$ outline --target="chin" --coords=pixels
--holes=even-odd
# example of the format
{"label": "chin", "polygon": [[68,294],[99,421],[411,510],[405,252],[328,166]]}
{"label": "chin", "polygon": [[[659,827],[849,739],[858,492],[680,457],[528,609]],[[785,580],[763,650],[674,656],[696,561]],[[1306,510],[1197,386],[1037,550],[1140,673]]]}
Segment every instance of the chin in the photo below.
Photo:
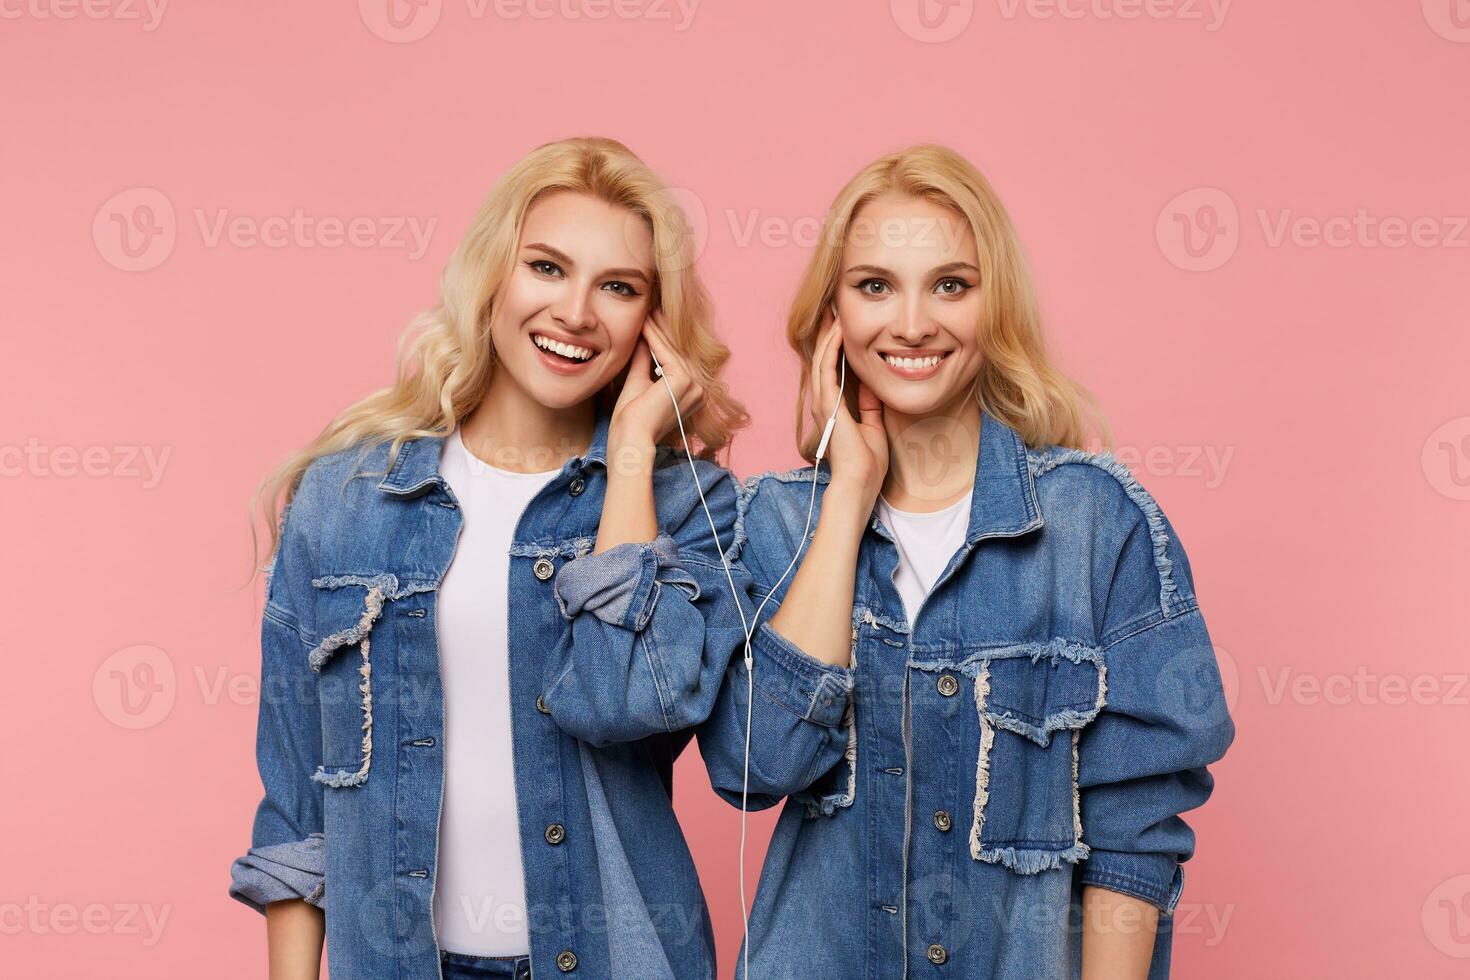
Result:
{"label": "chin", "polygon": [[581,405],[596,395],[599,389],[594,388],[586,391],[576,390],[563,390],[552,388],[533,392],[533,397],[546,408],[561,410],[570,409]]}
{"label": "chin", "polygon": [[875,392],[885,408],[910,416],[923,416],[937,411],[945,402],[944,398],[925,392],[900,390],[886,391],[879,390]]}
{"label": "chin", "polygon": [[517,365],[511,372],[520,388],[536,402],[546,408],[559,410],[576,407],[595,395],[601,388],[603,384],[589,385],[585,380],[577,379],[577,383],[571,384],[558,377],[550,376],[536,364]]}

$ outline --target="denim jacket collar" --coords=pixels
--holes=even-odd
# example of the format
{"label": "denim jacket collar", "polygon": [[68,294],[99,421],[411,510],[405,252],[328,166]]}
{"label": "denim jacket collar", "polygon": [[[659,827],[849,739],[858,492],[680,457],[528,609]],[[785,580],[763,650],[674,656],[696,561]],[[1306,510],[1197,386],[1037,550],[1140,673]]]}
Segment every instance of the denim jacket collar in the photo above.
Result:
{"label": "denim jacket collar", "polygon": [[981,428],[966,543],[972,544],[985,538],[1018,536],[1041,527],[1043,519],[1038,503],[1036,487],[1028,464],[1026,447],[1018,432],[982,408]]}
{"label": "denim jacket collar", "polygon": [[[980,438],[973,481],[969,521],[965,542],[970,545],[987,538],[1018,536],[1042,527],[1043,519],[1037,500],[1037,492],[1027,459],[1026,445],[1015,430],[982,408]],[[875,506],[869,526],[882,537],[892,540],[891,532],[882,525]]]}
{"label": "denim jacket collar", "polygon": [[[407,440],[402,445],[393,466],[378,484],[378,489],[397,496],[414,496],[430,485],[444,486],[445,481],[438,470],[444,436],[426,436]],[[570,467],[584,468],[595,461],[606,466],[610,413],[598,412],[593,440],[585,455],[568,459],[562,469],[563,473]]]}

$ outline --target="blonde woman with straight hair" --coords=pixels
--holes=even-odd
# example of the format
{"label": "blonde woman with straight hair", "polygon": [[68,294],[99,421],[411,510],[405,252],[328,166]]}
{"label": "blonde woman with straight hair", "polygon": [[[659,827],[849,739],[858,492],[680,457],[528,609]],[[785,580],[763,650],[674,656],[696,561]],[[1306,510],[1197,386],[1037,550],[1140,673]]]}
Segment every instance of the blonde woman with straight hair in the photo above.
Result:
{"label": "blonde woman with straight hair", "polygon": [[[260,488],[273,529],[262,631],[262,693],[256,751],[263,790],[248,851],[233,864],[230,895],[266,914],[272,978],[317,977],[324,935],[333,979],[551,977],[714,978],[713,935],[694,867],[671,805],[671,764],[710,710],[741,626],[708,524],[732,540],[738,486],[714,458],[747,418],[719,378],[728,353],[712,332],[710,304],[694,270],[688,231],[661,180],[623,144],[586,137],[545,144],[515,163],[494,187],[444,271],[440,302],[405,333],[395,382],[341,412],[311,444],[285,462]],[[691,460],[676,428],[675,398],[696,446]]]}
{"label": "blonde woman with straight hair", "polygon": [[972,164],[948,148],[921,145],[881,158],[863,169],[839,193],[792,307],[787,338],[803,364],[796,444],[814,466],[752,478],[741,495],[736,543],[757,609],[750,677],[738,661],[700,741],[717,792],[757,810],[787,799],[768,851],[737,975],[751,980],[945,977],[993,980],[1160,978],[1169,975],[1170,924],[1195,836],[1178,814],[1203,804],[1213,786],[1207,765],[1223,757],[1234,733],[1184,548],[1156,502],[1112,455],[1087,451],[1110,436],[1091,398],[1051,362],[1017,235],[993,188]]}

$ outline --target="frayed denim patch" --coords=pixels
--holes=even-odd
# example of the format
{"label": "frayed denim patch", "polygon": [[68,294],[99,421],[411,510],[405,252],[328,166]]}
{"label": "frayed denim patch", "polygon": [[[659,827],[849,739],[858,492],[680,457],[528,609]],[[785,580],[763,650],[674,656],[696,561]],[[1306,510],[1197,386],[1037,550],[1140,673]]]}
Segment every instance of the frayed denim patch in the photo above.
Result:
{"label": "frayed denim patch", "polygon": [[[911,660],[910,667],[926,671],[956,671],[971,677],[977,676],[980,670],[996,660],[1027,658],[1034,664],[1044,659],[1053,660],[1062,659],[1074,663],[1093,663],[1101,670],[1103,666],[1103,651],[1097,647],[1058,637],[1044,642],[1030,642],[976,649],[957,659],[950,657],[939,657]],[[869,621],[882,623],[881,619],[876,618]]]}
{"label": "frayed denim patch", "polygon": [[[1082,728],[1096,718],[1106,704],[1106,668],[1102,650],[1058,638],[1045,644],[1024,644],[994,649],[962,663],[974,677],[974,698],[980,733],[976,767],[976,787],[969,844],[972,858],[1002,865],[1020,874],[1034,874],[1087,859],[1091,848],[1084,842],[1080,807],[1079,770],[1079,742]],[[1071,844],[1063,848],[986,846],[981,839],[991,801],[991,763],[997,730],[1007,730],[1028,740],[1041,749],[1049,747],[1054,732],[1070,731]],[[1045,658],[1078,664],[1092,664],[1096,669],[1096,693],[1092,704],[1084,708],[1069,705],[1052,710],[1044,707],[1040,719],[1023,718],[1006,706],[993,703],[991,666],[994,661],[1028,657],[1035,663]],[[945,669],[955,669],[955,665],[947,664]]]}
{"label": "frayed denim patch", "polygon": [[869,625],[878,626],[900,635],[908,635],[911,627],[905,622],[888,617],[864,607],[856,607],[855,613],[861,611],[861,621]]}
{"label": "frayed denim patch", "polygon": [[973,803],[973,817],[970,840],[971,857],[980,858],[983,853],[981,837],[989,796],[989,768],[994,739],[994,728],[987,719],[987,704],[989,696],[989,666],[984,664],[974,678],[974,696],[980,728],[980,743],[977,757],[976,780],[976,790]]}
{"label": "frayed denim patch", "polygon": [[546,558],[562,558],[573,559],[589,555],[595,546],[597,538],[582,536],[544,543],[533,542],[529,543],[513,543],[509,550],[509,555],[513,557]]}
{"label": "frayed denim patch", "polygon": [[310,668],[319,672],[336,651],[345,645],[358,644],[361,660],[358,672],[362,678],[357,690],[361,693],[361,706],[363,715],[361,748],[362,756],[360,768],[353,772],[327,773],[325,766],[319,765],[312,779],[333,788],[361,785],[366,779],[371,765],[373,715],[372,710],[370,639],[371,627],[381,614],[385,595],[385,587],[393,588],[388,579],[396,580],[391,574],[364,579],[356,576],[339,576],[313,580],[313,584],[324,583],[320,587],[333,588],[346,584],[371,584],[365,596],[363,613],[356,623],[325,638],[308,656]]}

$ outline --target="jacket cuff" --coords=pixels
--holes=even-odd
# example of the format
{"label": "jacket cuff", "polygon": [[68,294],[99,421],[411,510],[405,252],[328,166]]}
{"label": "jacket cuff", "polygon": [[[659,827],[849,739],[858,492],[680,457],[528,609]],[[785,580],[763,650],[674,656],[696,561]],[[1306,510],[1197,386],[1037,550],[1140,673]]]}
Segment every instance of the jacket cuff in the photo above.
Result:
{"label": "jacket cuff", "polygon": [[634,631],[642,630],[651,618],[661,584],[676,583],[688,587],[690,599],[698,598],[700,592],[697,580],[678,563],[678,545],[670,535],[661,531],[652,542],[625,542],[599,554],[583,555],[563,565],[556,577],[554,591],[562,616],[570,621],[585,610],[607,623]]}
{"label": "jacket cuff", "polygon": [[842,721],[851,697],[853,678],[851,669],[824,663],[806,653],[771,627],[768,619],[759,625],[752,637],[753,684],[770,699],[799,717],[825,727],[837,727]]}
{"label": "jacket cuff", "polygon": [[1172,914],[1179,901],[1183,885],[1183,871],[1179,863],[1166,855],[1154,853],[1133,853],[1094,849],[1082,864],[1081,879],[1083,884],[1106,888],[1153,904],[1165,915]]}
{"label": "jacket cuff", "polygon": [[298,898],[325,909],[324,881],[325,855],[323,834],[315,833],[303,840],[253,848],[243,857],[236,860],[231,869],[232,881],[229,895],[264,914],[266,904],[277,901]]}

